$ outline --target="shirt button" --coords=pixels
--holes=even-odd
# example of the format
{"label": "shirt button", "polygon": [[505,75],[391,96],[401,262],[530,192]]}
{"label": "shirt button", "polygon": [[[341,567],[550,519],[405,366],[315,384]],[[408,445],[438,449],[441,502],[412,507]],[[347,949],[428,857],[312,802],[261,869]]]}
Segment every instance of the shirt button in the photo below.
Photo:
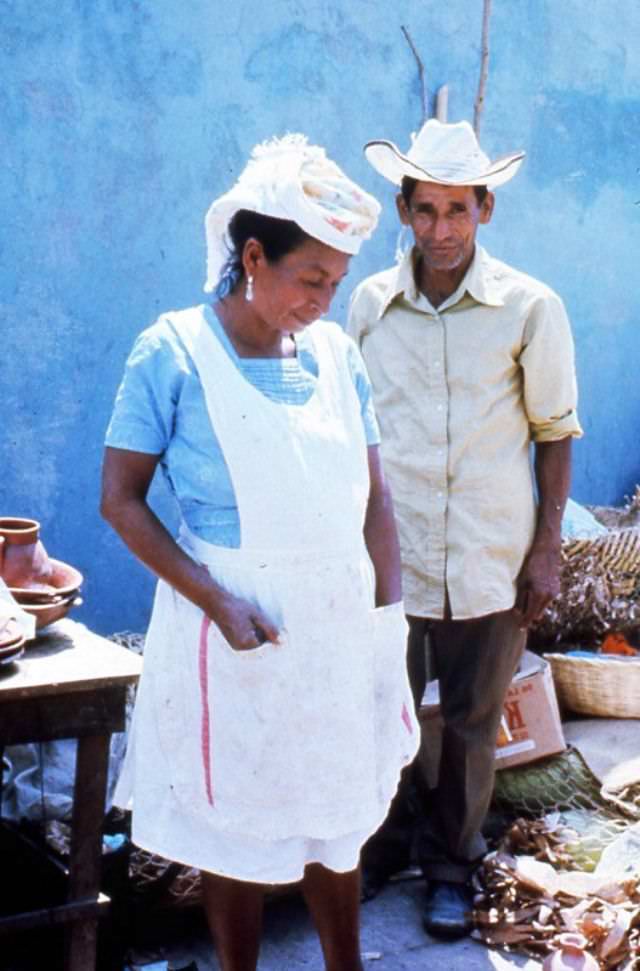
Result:
{"label": "shirt button", "polygon": [[441,361],[440,360],[436,360],[435,362],[434,360],[434,366],[438,367],[441,365]]}
{"label": "shirt button", "polygon": [[442,498],[443,497],[443,493],[442,492],[438,492],[437,495],[438,498]]}
{"label": "shirt button", "polygon": [[438,405],[437,406],[437,411],[440,412],[443,410],[443,406],[444,405],[440,404]]}

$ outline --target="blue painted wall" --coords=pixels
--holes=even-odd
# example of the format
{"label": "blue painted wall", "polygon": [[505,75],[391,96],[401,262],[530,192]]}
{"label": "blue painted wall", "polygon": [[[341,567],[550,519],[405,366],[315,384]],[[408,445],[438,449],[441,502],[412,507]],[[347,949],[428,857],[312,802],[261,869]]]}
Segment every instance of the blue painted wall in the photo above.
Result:
{"label": "blue painted wall", "polygon": [[[277,132],[304,130],[384,202],[385,216],[379,232],[352,267],[350,284],[392,261],[397,236],[392,189],[364,162],[360,146],[371,137],[389,137],[405,148],[422,115],[416,64],[399,28],[405,23],[424,59],[430,95],[444,82],[450,85],[450,120],[471,117],[479,69],[482,0],[450,0],[445,4],[376,0],[275,0],[262,4],[213,0],[0,0],[0,201],[1,400],[0,429],[0,513],[39,517],[48,551],[77,565],[86,574],[85,605],[77,615],[101,631],[143,629],[153,584],[100,519],[97,512],[102,440],[122,368],[134,336],[161,311],[200,302],[205,260],[203,217],[210,200],[230,185],[254,143]],[[640,192],[640,5],[634,0],[528,0],[493,0],[490,71],[481,139],[492,156],[525,147],[529,157],[517,179],[499,191],[496,216],[481,238],[494,253],[552,284],[565,298],[575,329],[585,439],[576,448],[573,497],[586,502],[619,502],[640,481],[638,361]],[[349,285],[336,301],[335,316],[343,321]],[[163,515],[172,515],[161,489],[154,496]]]}

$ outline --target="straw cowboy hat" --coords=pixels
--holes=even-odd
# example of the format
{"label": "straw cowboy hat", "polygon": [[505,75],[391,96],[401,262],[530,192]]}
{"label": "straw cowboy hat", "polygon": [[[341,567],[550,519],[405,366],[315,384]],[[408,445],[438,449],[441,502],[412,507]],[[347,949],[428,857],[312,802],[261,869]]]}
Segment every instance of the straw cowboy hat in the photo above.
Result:
{"label": "straw cowboy hat", "polygon": [[417,180],[452,186],[484,185],[492,189],[510,180],[516,173],[525,155],[523,150],[491,161],[479,146],[475,133],[469,122],[443,123],[435,119],[429,119],[417,134],[412,136],[412,144],[405,156],[394,143],[386,140],[374,140],[367,143],[364,150],[366,158],[379,173],[396,185],[400,185],[402,178],[407,176]]}

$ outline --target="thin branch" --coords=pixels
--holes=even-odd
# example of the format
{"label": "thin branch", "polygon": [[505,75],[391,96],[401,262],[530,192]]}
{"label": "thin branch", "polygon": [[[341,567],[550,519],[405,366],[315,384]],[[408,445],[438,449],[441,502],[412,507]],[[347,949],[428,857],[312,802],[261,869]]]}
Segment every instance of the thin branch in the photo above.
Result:
{"label": "thin branch", "polygon": [[474,129],[477,136],[479,137],[482,114],[484,107],[489,60],[489,25],[490,21],[492,0],[483,0],[483,13],[482,28],[481,51],[481,65],[478,89],[474,107]]}
{"label": "thin branch", "polygon": [[436,118],[441,122],[446,123],[448,119],[448,85],[443,85],[438,90],[436,94]]}
{"label": "thin branch", "polygon": [[428,113],[427,98],[425,82],[425,78],[424,65],[414,44],[407,28],[401,24],[401,29],[410,48],[417,62],[421,92],[422,114],[422,122],[426,121]]}

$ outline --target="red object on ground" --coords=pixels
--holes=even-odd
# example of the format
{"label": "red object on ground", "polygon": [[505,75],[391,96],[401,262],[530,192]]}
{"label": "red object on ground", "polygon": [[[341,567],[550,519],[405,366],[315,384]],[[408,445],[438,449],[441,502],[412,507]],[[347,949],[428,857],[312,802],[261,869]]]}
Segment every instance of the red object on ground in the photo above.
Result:
{"label": "red object on ground", "polygon": [[600,648],[600,653],[604,654],[630,656],[636,656],[640,654],[638,650],[629,644],[624,634],[619,632],[612,632],[607,635]]}

